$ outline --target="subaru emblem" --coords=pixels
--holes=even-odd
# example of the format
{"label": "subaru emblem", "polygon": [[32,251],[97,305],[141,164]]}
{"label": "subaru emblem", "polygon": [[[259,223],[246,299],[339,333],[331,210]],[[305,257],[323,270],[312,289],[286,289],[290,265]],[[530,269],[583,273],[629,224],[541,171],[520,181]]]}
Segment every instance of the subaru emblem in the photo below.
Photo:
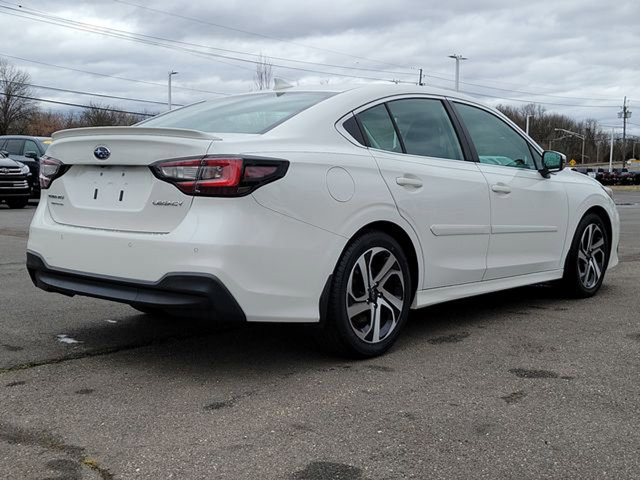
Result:
{"label": "subaru emblem", "polygon": [[111,153],[109,149],[105,146],[97,146],[94,151],[94,156],[98,159],[100,160],[104,160],[108,159]]}

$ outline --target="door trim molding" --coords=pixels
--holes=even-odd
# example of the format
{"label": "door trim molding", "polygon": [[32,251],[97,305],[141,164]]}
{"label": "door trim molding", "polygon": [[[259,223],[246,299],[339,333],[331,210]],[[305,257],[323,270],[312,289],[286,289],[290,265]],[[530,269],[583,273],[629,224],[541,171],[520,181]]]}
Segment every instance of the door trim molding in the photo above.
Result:
{"label": "door trim molding", "polygon": [[470,235],[488,235],[491,231],[490,225],[471,225],[449,224],[435,224],[430,226],[431,232],[436,236]]}
{"label": "door trim molding", "polygon": [[525,233],[540,233],[557,232],[559,227],[555,226],[549,226],[527,225],[492,225],[491,230],[491,234],[502,234]]}

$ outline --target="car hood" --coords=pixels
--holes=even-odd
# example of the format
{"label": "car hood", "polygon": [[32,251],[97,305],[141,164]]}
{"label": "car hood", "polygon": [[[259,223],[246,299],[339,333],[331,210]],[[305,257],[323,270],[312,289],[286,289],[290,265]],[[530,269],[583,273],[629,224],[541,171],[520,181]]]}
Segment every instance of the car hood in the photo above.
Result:
{"label": "car hood", "polygon": [[0,157],[0,167],[14,167],[23,165],[21,163],[10,158],[6,158]]}

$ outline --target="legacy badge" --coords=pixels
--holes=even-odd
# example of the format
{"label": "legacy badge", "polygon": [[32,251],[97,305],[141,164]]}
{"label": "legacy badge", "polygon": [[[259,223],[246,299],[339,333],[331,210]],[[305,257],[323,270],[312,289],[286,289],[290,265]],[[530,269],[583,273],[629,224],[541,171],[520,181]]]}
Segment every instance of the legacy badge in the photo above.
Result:
{"label": "legacy badge", "polygon": [[177,201],[159,200],[155,200],[151,202],[153,203],[152,204],[156,206],[173,206],[178,207],[182,206],[183,202],[184,201]]}

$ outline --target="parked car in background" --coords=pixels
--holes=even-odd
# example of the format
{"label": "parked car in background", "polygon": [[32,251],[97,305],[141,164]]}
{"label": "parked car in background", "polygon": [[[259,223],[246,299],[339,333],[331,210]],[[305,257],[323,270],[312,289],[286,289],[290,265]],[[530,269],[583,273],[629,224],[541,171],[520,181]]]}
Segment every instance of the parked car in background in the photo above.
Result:
{"label": "parked car in background", "polygon": [[4,201],[11,208],[22,208],[26,206],[31,195],[30,180],[33,175],[28,167],[20,162],[8,158],[4,153],[0,152],[0,203]]}
{"label": "parked car in background", "polygon": [[16,160],[28,166],[30,170],[29,185],[31,189],[31,196],[38,199],[40,194],[39,177],[39,159],[44,154],[52,140],[48,137],[25,136],[19,135],[8,135],[6,136],[0,136],[0,151],[5,151],[11,159]]}
{"label": "parked car in background", "polygon": [[614,168],[610,173],[608,169],[600,168],[595,169],[590,168],[577,167],[572,170],[587,175],[597,180],[604,185],[640,185],[640,172],[636,171],[630,171],[626,168]]}

